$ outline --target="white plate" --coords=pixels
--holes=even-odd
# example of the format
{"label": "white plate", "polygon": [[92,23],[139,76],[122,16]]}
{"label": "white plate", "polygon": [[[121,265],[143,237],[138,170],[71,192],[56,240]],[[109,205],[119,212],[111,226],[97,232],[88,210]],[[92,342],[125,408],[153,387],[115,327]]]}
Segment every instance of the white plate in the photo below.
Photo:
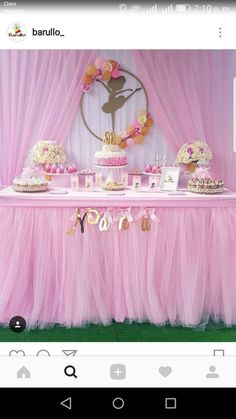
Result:
{"label": "white plate", "polygon": [[69,192],[65,189],[61,188],[56,188],[58,189],[53,189],[49,190],[49,193],[52,194],[66,194]]}

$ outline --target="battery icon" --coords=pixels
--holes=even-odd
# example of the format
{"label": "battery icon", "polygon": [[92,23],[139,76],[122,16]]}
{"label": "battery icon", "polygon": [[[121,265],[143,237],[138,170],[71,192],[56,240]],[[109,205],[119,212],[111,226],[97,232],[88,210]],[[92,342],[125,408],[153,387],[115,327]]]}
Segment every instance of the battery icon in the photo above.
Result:
{"label": "battery icon", "polygon": [[191,5],[189,4],[176,4],[175,11],[177,12],[184,13],[182,12],[187,12],[191,11]]}

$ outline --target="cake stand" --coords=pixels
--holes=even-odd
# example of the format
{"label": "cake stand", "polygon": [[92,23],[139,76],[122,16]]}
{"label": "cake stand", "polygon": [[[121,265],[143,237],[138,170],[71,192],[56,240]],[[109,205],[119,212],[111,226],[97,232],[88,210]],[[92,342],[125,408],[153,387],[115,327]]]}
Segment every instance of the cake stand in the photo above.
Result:
{"label": "cake stand", "polygon": [[122,169],[127,168],[128,165],[118,166],[103,166],[95,165],[96,168],[100,169],[104,169],[108,170],[108,174],[107,179],[110,180],[114,180],[114,172],[115,170],[119,170]]}
{"label": "cake stand", "polygon": [[78,172],[68,173],[53,173],[43,172],[44,175],[47,181],[51,182],[51,186],[56,187],[70,187],[71,185],[71,176],[74,175],[78,175]]}

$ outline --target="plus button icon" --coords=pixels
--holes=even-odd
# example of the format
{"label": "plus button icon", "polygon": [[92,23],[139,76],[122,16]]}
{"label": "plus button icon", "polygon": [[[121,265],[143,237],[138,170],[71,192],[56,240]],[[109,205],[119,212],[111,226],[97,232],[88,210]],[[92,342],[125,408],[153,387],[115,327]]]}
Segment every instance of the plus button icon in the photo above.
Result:
{"label": "plus button icon", "polygon": [[120,380],[125,379],[126,375],[126,366],[122,364],[112,364],[110,368],[110,375],[111,379],[116,380]]}
{"label": "plus button icon", "polygon": [[124,372],[118,368],[113,372],[117,375],[118,378],[120,375],[121,374]]}

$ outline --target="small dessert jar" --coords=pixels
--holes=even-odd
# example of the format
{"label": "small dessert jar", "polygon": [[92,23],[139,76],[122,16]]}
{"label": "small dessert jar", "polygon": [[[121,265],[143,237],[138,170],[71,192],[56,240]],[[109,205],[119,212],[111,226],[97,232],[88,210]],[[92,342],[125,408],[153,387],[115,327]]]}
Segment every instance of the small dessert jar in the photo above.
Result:
{"label": "small dessert jar", "polygon": [[78,191],[79,189],[79,176],[77,175],[72,175],[71,178],[71,190],[74,191]]}
{"label": "small dessert jar", "polygon": [[149,179],[149,188],[148,188],[150,192],[155,192],[159,189],[160,183],[160,174],[158,177],[158,175],[156,176],[150,176]]}
{"label": "small dessert jar", "polygon": [[94,182],[93,175],[85,175],[85,190],[88,191],[93,191],[94,187]]}
{"label": "small dessert jar", "polygon": [[133,180],[132,187],[133,191],[137,192],[141,191],[141,176],[139,175],[135,175],[134,177],[133,175]]}
{"label": "small dessert jar", "polygon": [[121,181],[127,188],[128,184],[128,172],[126,171],[122,171],[121,176]]}
{"label": "small dessert jar", "polygon": [[102,185],[102,174],[101,172],[97,172],[95,175],[95,182],[96,186],[97,186],[101,187]]}

